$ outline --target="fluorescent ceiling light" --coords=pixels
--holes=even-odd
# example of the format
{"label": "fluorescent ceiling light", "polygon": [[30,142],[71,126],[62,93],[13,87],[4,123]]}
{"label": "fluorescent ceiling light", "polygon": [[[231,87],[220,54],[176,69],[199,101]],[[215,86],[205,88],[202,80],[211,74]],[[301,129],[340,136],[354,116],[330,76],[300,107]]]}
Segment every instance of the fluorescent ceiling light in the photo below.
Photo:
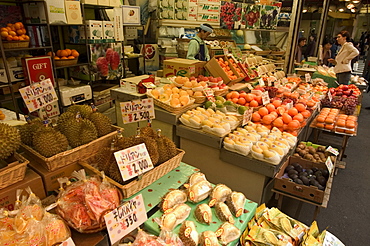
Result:
{"label": "fluorescent ceiling light", "polygon": [[345,9],[341,8],[340,7],[339,12],[343,12],[344,10]]}
{"label": "fluorescent ceiling light", "polygon": [[361,2],[358,0],[353,0],[352,2],[356,4]]}
{"label": "fluorescent ceiling light", "polygon": [[307,9],[303,9],[303,11],[301,12],[306,13],[307,11]]}
{"label": "fluorescent ceiling light", "polygon": [[348,7],[346,8],[351,9],[355,7],[354,4],[351,3],[346,6]]}

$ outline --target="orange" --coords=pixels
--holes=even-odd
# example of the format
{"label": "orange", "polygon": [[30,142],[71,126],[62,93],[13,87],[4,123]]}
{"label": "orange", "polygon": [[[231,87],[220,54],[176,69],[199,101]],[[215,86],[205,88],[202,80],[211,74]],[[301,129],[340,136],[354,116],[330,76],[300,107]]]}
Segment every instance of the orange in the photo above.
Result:
{"label": "orange", "polygon": [[243,105],[246,103],[246,99],[244,97],[240,97],[237,102],[238,104]]}
{"label": "orange", "polygon": [[18,40],[20,41],[24,41],[24,38],[20,36],[18,36]]}
{"label": "orange", "polygon": [[268,114],[268,115],[263,116],[262,121],[263,124],[266,125],[270,125],[274,119],[274,118],[273,116]]}
{"label": "orange", "polygon": [[322,123],[316,123],[316,127],[320,128],[324,128],[325,125]]}
{"label": "orange", "polygon": [[12,36],[8,35],[10,36],[7,36],[6,40],[7,38],[7,41],[12,41],[13,40]]}
{"label": "orange", "polygon": [[289,130],[295,130],[300,128],[300,122],[296,120],[293,120],[287,124],[289,125],[287,126]]}
{"label": "orange", "polygon": [[237,103],[239,99],[237,98],[232,98],[231,100],[233,103]]}
{"label": "orange", "polygon": [[333,124],[334,122],[334,118],[330,117],[326,117],[325,119],[325,123],[328,124]]}
{"label": "orange", "polygon": [[14,25],[11,23],[7,23],[7,27],[12,27]]}
{"label": "orange", "polygon": [[262,105],[262,96],[255,96],[255,100],[260,104],[258,105]]}
{"label": "orange", "polygon": [[297,103],[295,106],[295,108],[299,111],[297,112],[302,112],[306,110],[306,109],[305,105],[301,103]]}
{"label": "orange", "polygon": [[272,126],[271,124],[265,125],[267,124],[263,124],[263,126],[264,126],[270,130],[271,130]]}
{"label": "orange", "polygon": [[10,34],[6,31],[1,31],[0,35],[2,35],[0,36],[5,38]]}
{"label": "orange", "polygon": [[231,93],[230,91],[226,96],[226,99],[230,99],[232,94]]}
{"label": "orange", "polygon": [[21,23],[16,23],[13,25],[16,30],[18,30],[22,28],[20,24]]}
{"label": "orange", "polygon": [[275,111],[275,107],[274,104],[270,103],[266,105],[266,109],[267,108],[269,112],[274,112]]}
{"label": "orange", "polygon": [[325,122],[325,116],[318,116],[316,120],[317,120],[317,122],[321,123]]}
{"label": "orange", "polygon": [[75,50],[72,50],[72,51],[71,55],[75,57],[79,57],[79,53]]}
{"label": "orange", "polygon": [[13,25],[19,25],[21,27],[19,28],[24,28],[24,26],[22,22],[17,22]]}
{"label": "orange", "polygon": [[347,117],[347,120],[357,121],[357,117],[355,116],[350,115],[350,116]]}
{"label": "orange", "polygon": [[248,93],[245,97],[246,101],[249,102],[253,101],[255,99],[255,95],[251,93]]}
{"label": "orange", "polygon": [[269,114],[275,117],[274,118],[275,120],[278,116],[278,115],[276,111],[274,111]]}
{"label": "orange", "polygon": [[14,36],[12,37],[13,41],[19,41],[19,37],[18,36]]}
{"label": "orange", "polygon": [[284,123],[288,124],[292,121],[292,117],[287,113],[283,113],[282,118]]}
{"label": "orange", "polygon": [[274,100],[272,103],[275,107],[276,108],[280,106],[281,106],[282,103],[281,100]]}
{"label": "orange", "polygon": [[341,127],[345,127],[346,123],[346,121],[342,119],[338,119],[336,123],[337,126]]}
{"label": "orange", "polygon": [[257,101],[256,100],[252,100],[249,105],[251,106],[249,107],[258,107],[259,105]]}
{"label": "orange", "polygon": [[273,125],[276,127],[281,128],[279,127],[283,127],[284,123],[282,119],[283,118],[278,117],[280,118],[276,118],[273,122]]}
{"label": "orange", "polygon": [[57,50],[56,55],[60,57],[61,57],[61,51],[63,50]]}
{"label": "orange", "polygon": [[310,117],[311,113],[310,111],[306,110],[300,113],[305,117],[303,118],[307,118]]}
{"label": "orange", "polygon": [[303,122],[304,120],[304,118],[302,114],[300,113],[299,113],[293,117],[294,120],[298,120],[299,122]]}
{"label": "orange", "polygon": [[356,132],[353,130],[345,130],[345,133],[350,134],[354,134]]}
{"label": "orange", "polygon": [[265,107],[261,107],[258,111],[258,113],[262,116],[264,116],[268,114],[269,112],[267,108]]}
{"label": "orange", "polygon": [[3,32],[4,31],[8,32],[8,29],[6,27],[2,27],[1,29],[0,27],[0,31]]}
{"label": "orange", "polygon": [[334,126],[335,125],[325,124],[324,128],[328,130],[333,130]]}
{"label": "orange", "polygon": [[64,56],[59,59],[68,59],[68,58]]}
{"label": "orange", "polygon": [[24,34],[23,31],[24,30],[19,29],[15,31],[17,32],[16,33],[20,36]]}
{"label": "orange", "polygon": [[239,93],[237,91],[233,91],[232,93],[231,91],[231,98],[239,98]]}
{"label": "orange", "polygon": [[68,59],[75,59],[75,57],[73,56],[68,56]]}
{"label": "orange", "polygon": [[68,53],[67,56],[70,56],[72,52],[70,49],[66,49],[64,50]]}
{"label": "orange", "polygon": [[291,116],[294,116],[298,114],[298,110],[294,107],[293,107],[288,110],[288,114]]}
{"label": "orange", "polygon": [[50,51],[46,54],[49,56],[54,56],[54,53]]}
{"label": "orange", "polygon": [[59,60],[60,58],[57,56],[54,57],[55,60]]}
{"label": "orange", "polygon": [[355,128],[356,124],[355,122],[351,120],[347,120],[346,123],[346,127],[349,128]]}
{"label": "orange", "polygon": [[276,110],[279,115],[283,115],[285,112],[285,107],[283,106],[279,106],[279,108],[278,106]]}
{"label": "orange", "polygon": [[60,52],[60,56],[64,57],[68,57],[69,56],[67,51],[65,50],[61,50]]}
{"label": "orange", "polygon": [[25,35],[24,40],[30,40],[30,37],[27,35]]}
{"label": "orange", "polygon": [[18,35],[13,31],[9,31],[9,35],[14,36]]}
{"label": "orange", "polygon": [[259,122],[261,119],[261,117],[259,113],[258,112],[254,112],[253,114],[252,112],[252,121],[255,122]]}

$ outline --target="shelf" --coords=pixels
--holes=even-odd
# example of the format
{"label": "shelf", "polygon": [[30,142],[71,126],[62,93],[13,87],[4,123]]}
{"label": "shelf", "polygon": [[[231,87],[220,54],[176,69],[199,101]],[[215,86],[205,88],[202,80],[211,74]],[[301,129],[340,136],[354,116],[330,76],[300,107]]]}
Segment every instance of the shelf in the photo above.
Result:
{"label": "shelf", "polygon": [[25,26],[47,26],[47,23],[24,23]]}
{"label": "shelf", "polygon": [[50,26],[83,26],[84,24],[83,23],[79,24],[74,24],[60,23],[51,23]]}
{"label": "shelf", "polygon": [[271,29],[272,30],[268,29],[245,29],[245,31],[260,31],[275,32],[289,32],[289,27],[276,27],[278,28],[273,30]]}
{"label": "shelf", "polygon": [[84,4],[82,5],[86,8],[93,9],[112,9],[115,7],[111,6],[96,5],[88,4]]}
{"label": "shelf", "polygon": [[37,47],[21,48],[5,49],[4,50],[5,52],[14,51],[20,51],[35,50],[46,49],[50,49],[53,47],[51,46],[44,46],[42,47]]}
{"label": "shelf", "polygon": [[23,4],[30,3],[40,2],[44,2],[44,0],[26,0],[24,1],[20,0],[0,0],[0,3],[8,3],[21,4],[19,3]]}
{"label": "shelf", "polygon": [[[8,95],[0,95],[0,101],[3,102],[8,101],[12,101],[13,99],[12,100],[12,95],[10,94],[6,94]],[[22,98],[19,92],[17,92],[15,93],[14,94],[15,99]]]}
{"label": "shelf", "polygon": [[77,63],[77,64],[66,66],[61,66],[55,68],[58,69],[68,68],[80,66],[89,65],[89,63]]}
{"label": "shelf", "polygon": [[[193,21],[175,20],[169,20],[163,19],[165,20],[159,20],[159,25],[162,26],[182,27],[187,28],[196,28],[200,26],[203,22],[199,21]],[[220,26],[219,22],[214,23],[208,22],[215,28],[220,28]]]}

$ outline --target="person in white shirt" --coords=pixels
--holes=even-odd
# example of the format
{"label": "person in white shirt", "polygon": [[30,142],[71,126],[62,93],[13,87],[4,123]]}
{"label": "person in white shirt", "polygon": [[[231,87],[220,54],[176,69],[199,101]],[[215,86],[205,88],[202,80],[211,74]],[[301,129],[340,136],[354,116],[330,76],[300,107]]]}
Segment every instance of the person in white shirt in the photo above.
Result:
{"label": "person in white shirt", "polygon": [[337,36],[337,43],[342,46],[335,58],[336,59],[328,59],[329,62],[335,64],[334,71],[336,73],[337,81],[340,84],[348,84],[350,80],[352,71],[351,68],[351,60],[359,55],[359,52],[353,45],[350,41],[350,34],[346,31],[341,31]]}

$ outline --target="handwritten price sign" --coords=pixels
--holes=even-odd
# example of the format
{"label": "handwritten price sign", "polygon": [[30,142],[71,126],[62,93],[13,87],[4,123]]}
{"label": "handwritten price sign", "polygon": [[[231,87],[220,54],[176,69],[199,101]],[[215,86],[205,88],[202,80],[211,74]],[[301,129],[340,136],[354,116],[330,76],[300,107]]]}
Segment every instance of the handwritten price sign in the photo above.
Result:
{"label": "handwritten price sign", "polygon": [[127,102],[121,102],[120,104],[123,121],[124,124],[141,121],[147,120],[156,118],[155,117],[153,99],[149,98],[150,99],[135,100]]}
{"label": "handwritten price sign", "polygon": [[147,220],[147,216],[143,198],[141,193],[129,201],[120,206],[104,216],[105,221],[112,246],[114,244],[126,235],[138,227]]}
{"label": "handwritten price sign", "polygon": [[24,101],[29,111],[32,112],[44,107],[58,100],[58,98],[55,91],[52,83],[50,79],[47,79],[42,81],[20,89],[19,90]]}
{"label": "handwritten price sign", "polygon": [[154,168],[148,152],[144,143],[138,145],[125,149],[115,152],[114,154],[120,170],[122,178],[125,181],[142,174]]}

